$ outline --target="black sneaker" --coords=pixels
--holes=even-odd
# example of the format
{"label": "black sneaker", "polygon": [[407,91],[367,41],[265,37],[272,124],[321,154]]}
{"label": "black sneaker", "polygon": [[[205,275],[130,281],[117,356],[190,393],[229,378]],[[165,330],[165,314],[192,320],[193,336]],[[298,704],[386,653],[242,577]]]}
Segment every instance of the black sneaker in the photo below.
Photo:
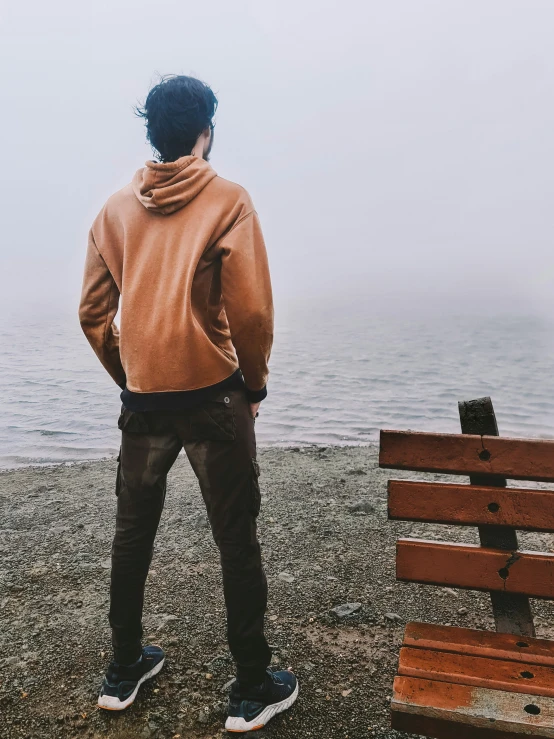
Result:
{"label": "black sneaker", "polygon": [[99,707],[108,710],[123,710],[133,703],[135,699],[141,684],[155,675],[162,669],[165,659],[165,652],[159,646],[148,646],[143,648],[141,658],[134,664],[127,666],[122,666],[115,662],[110,663],[100,691],[98,702]]}
{"label": "black sneaker", "polygon": [[228,716],[225,727],[230,732],[246,732],[261,729],[277,714],[289,709],[297,699],[299,688],[296,676],[291,671],[282,671],[274,672],[268,668],[266,672],[265,682],[258,686],[242,688],[238,682],[233,683],[231,691]]}

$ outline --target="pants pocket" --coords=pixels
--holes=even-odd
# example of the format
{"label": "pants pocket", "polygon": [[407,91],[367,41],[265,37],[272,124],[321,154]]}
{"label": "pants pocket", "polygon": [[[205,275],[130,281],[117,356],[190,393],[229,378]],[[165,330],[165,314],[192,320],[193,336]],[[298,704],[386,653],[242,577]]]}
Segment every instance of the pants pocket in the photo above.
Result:
{"label": "pants pocket", "polygon": [[254,459],[252,459],[252,479],[251,483],[252,501],[252,511],[255,518],[259,515],[261,507],[261,497],[259,481],[260,471],[258,462]]}
{"label": "pants pocket", "polygon": [[234,407],[230,393],[221,400],[214,400],[208,401],[194,411],[191,420],[191,432],[194,439],[200,441],[233,441],[236,439],[235,416]]}
{"label": "pants pocket", "polygon": [[117,458],[118,467],[117,465],[116,481],[115,490],[116,497],[120,495],[119,494],[121,486],[121,447]]}
{"label": "pants pocket", "polygon": [[123,408],[118,420],[118,428],[122,431],[129,433],[137,433],[148,434],[150,430],[146,415],[144,413],[131,411],[125,408]]}

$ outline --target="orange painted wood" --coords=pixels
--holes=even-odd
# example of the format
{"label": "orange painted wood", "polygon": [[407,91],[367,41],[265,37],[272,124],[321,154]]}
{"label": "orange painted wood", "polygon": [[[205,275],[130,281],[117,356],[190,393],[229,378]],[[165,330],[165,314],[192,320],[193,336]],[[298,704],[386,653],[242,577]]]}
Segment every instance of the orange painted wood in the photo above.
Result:
{"label": "orange painted wood", "polygon": [[501,525],[523,530],[554,532],[554,491],[545,491],[514,488],[485,487],[473,485],[464,485],[396,480],[390,480],[388,497],[389,518],[395,520],[424,521],[432,523],[455,524],[479,526],[486,525]]}
{"label": "orange painted wood", "polygon": [[400,652],[398,671],[399,675],[499,690],[545,696],[554,698],[554,671],[552,667],[457,653],[403,647]]}
{"label": "orange painted wood", "polygon": [[539,639],[509,634],[416,622],[411,622],[406,625],[403,644],[408,647],[458,653],[524,663],[548,666],[554,668],[554,642],[544,639]]}
{"label": "orange painted wood", "polygon": [[513,552],[486,548],[475,545],[452,544],[413,539],[402,539],[397,542],[396,574],[398,580],[487,591],[502,591],[527,595],[533,597],[550,599],[554,598],[554,555],[530,552]]}
{"label": "orange painted wood", "polygon": [[[431,730],[433,721],[443,722],[437,725],[443,731],[446,723],[451,723],[451,734],[428,732],[427,736],[472,738],[481,736],[480,731],[483,737],[489,736],[495,739],[513,739],[511,735],[554,739],[554,698],[523,694],[403,676],[395,678],[391,707],[393,727],[408,731]],[[464,726],[473,729],[475,733],[464,733]],[[534,714],[526,711],[530,706],[534,707]],[[408,716],[414,717],[411,723]]]}
{"label": "orange painted wood", "polygon": [[554,482],[554,441],[521,439],[463,434],[457,435],[394,431],[381,431],[379,467],[415,471],[470,475],[494,475],[512,479],[519,479]]}

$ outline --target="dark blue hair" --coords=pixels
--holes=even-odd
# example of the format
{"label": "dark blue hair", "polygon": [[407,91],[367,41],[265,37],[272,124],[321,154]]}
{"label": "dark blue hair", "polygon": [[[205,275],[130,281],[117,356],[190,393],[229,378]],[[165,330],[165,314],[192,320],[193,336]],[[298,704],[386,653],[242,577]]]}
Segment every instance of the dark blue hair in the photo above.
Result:
{"label": "dark blue hair", "polygon": [[213,120],[218,102],[215,95],[209,86],[196,78],[179,75],[164,76],[160,82],[151,89],[143,106],[135,108],[137,115],[145,119],[148,140],[162,162],[171,162],[191,153],[198,137],[206,128],[213,128]]}

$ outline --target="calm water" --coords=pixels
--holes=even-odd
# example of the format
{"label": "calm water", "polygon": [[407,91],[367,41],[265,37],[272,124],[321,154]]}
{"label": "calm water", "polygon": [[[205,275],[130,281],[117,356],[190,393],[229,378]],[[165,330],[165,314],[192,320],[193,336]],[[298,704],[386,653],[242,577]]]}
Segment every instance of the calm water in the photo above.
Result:
{"label": "calm water", "polygon": [[[353,325],[345,313],[325,320],[300,313],[293,322],[278,329],[271,369],[270,394],[256,429],[261,444],[358,444],[377,440],[380,427],[458,432],[457,400],[492,395],[502,435],[554,438],[554,325],[536,318],[440,318],[413,320],[369,316]],[[0,466],[12,467],[33,463],[62,462],[104,457],[115,453],[118,447],[117,417],[119,410],[118,390],[100,366],[78,328],[71,320],[37,318],[30,320],[21,318],[0,329]]]}

